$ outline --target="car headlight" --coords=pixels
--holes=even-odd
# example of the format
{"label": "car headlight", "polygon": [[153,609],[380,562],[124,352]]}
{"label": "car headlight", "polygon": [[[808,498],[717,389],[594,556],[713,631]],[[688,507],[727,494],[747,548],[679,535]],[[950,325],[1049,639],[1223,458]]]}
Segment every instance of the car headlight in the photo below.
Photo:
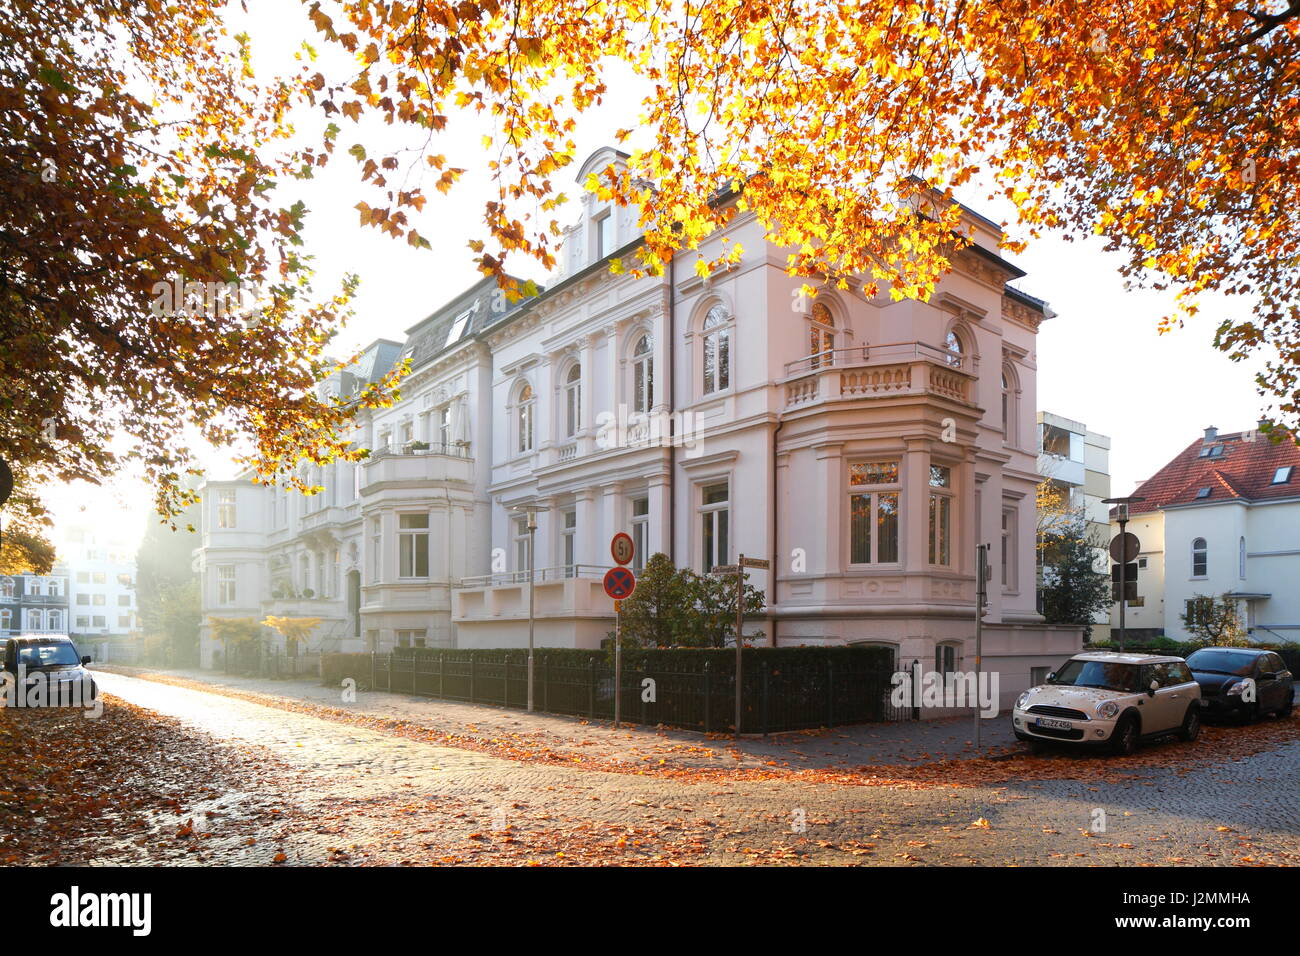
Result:
{"label": "car headlight", "polygon": [[1024,709],[1027,704],[1030,697],[1030,692],[1026,691],[1019,696],[1016,702],[1016,709]]}
{"label": "car headlight", "polygon": [[1119,705],[1114,701],[1105,701],[1097,707],[1097,716],[1102,719],[1112,719],[1119,713]]}
{"label": "car headlight", "polygon": [[1245,687],[1245,682],[1239,682],[1234,684],[1226,690],[1225,694],[1231,696],[1241,696]]}

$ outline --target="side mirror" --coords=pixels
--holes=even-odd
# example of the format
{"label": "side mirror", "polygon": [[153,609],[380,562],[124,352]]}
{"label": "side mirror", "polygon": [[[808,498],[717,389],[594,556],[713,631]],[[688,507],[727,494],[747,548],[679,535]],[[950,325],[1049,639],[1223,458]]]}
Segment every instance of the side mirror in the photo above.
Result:
{"label": "side mirror", "polygon": [[86,666],[92,662],[92,657],[88,655],[81,656],[81,663]]}
{"label": "side mirror", "polygon": [[1160,684],[1158,680],[1153,679],[1150,684],[1148,689],[1148,693],[1150,696],[1154,696],[1159,688]]}
{"label": "side mirror", "polygon": [[1045,680],[1050,683],[1055,680],[1056,676],[1056,672],[1052,671],[1054,672],[1049,672]]}

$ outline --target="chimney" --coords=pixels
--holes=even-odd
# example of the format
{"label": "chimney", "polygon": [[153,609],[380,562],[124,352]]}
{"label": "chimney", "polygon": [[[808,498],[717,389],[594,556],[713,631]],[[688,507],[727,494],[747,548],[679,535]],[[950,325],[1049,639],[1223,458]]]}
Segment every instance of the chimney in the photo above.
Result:
{"label": "chimney", "polygon": [[1212,426],[1206,428],[1204,431],[1204,443],[1209,444],[1215,441],[1218,435],[1217,427]]}

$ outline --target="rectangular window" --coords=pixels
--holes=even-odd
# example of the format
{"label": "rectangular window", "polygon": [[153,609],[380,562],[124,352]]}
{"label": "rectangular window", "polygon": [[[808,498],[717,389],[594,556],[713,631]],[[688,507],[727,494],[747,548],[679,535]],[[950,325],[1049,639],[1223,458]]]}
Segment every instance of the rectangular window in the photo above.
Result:
{"label": "rectangular window", "polygon": [[217,571],[218,603],[222,605],[234,605],[236,601],[236,568],[232,566],[218,566]]}
{"label": "rectangular window", "polygon": [[236,525],[236,491],[232,489],[218,490],[217,507],[217,527],[223,529],[233,529]]}
{"label": "rectangular window", "polygon": [[131,599],[129,595],[118,595],[117,600],[118,607],[129,607],[131,603]]}
{"label": "rectangular window", "polygon": [[90,582],[90,572],[80,571],[76,575],[77,583],[86,584]]}
{"label": "rectangular window", "polygon": [[562,514],[563,563],[566,575],[572,577],[576,570],[576,541],[577,519],[576,510],[565,510]]}
{"label": "rectangular window", "polygon": [[897,486],[899,478],[899,465],[897,460],[849,464],[849,481],[851,488],[849,498],[849,563],[857,565],[895,563],[899,562],[900,491],[886,490],[877,486]]}
{"label": "rectangular window", "polygon": [[516,562],[516,572],[525,573],[529,570],[529,543],[528,520],[527,516],[518,516],[513,519]]}
{"label": "rectangular window", "polygon": [[380,581],[382,549],[381,519],[373,517],[370,522],[369,576],[370,582],[374,584]]}
{"label": "rectangular window", "polygon": [[106,620],[105,616],[95,615],[92,618],[92,626],[96,628],[106,628]]}
{"label": "rectangular window", "polygon": [[94,572],[92,575],[92,582],[96,584],[102,584],[106,583],[106,576],[105,572]]}
{"label": "rectangular window", "polygon": [[429,514],[406,514],[399,517],[399,552],[400,576],[404,578],[427,578],[429,573]]}
{"label": "rectangular window", "polygon": [[90,595],[84,592],[78,594],[76,597],[76,603],[79,605],[90,605]]}
{"label": "rectangular window", "polygon": [[1010,591],[1015,590],[1016,579],[1015,556],[1016,518],[1016,508],[1003,508],[1001,520],[1000,561],[1000,578],[1001,586],[1004,591]]}
{"label": "rectangular window", "polygon": [[638,497],[631,500],[631,508],[632,513],[631,528],[631,534],[634,546],[634,555],[632,565],[634,571],[638,572],[644,569],[648,544],[649,510],[649,497]]}
{"label": "rectangular window", "polygon": [[101,593],[92,595],[92,604],[95,606],[104,606],[106,603],[106,595]]}
{"label": "rectangular window", "polygon": [[396,631],[396,639],[398,647],[407,648],[422,648],[426,647],[427,639],[427,629],[412,629],[410,630],[400,630]]}
{"label": "rectangular window", "polygon": [[80,629],[88,628],[90,625],[90,616],[76,616],[76,626]]}
{"label": "rectangular window", "polygon": [[1185,600],[1185,612],[1186,622],[1189,626],[1207,624],[1212,614],[1213,606],[1213,598],[1205,597],[1199,597]]}
{"label": "rectangular window", "polygon": [[118,615],[118,628],[129,628],[131,624],[131,619],[130,615]]}
{"label": "rectangular window", "polygon": [[596,259],[602,259],[612,253],[614,248],[614,232],[611,214],[607,212],[594,220],[595,232],[594,254]]}
{"label": "rectangular window", "polygon": [[951,496],[943,494],[931,493],[929,497],[929,562],[934,565],[947,566],[951,564]]}
{"label": "rectangular window", "polygon": [[945,491],[936,490],[929,493],[929,562],[934,565],[947,566],[951,565],[952,536],[952,496],[946,490],[952,487],[951,469],[947,466],[932,464],[929,470],[929,486],[934,489],[945,489]]}
{"label": "rectangular window", "polygon": [[726,481],[701,487],[701,499],[702,571],[707,574],[713,567],[727,564],[729,553],[729,486]]}

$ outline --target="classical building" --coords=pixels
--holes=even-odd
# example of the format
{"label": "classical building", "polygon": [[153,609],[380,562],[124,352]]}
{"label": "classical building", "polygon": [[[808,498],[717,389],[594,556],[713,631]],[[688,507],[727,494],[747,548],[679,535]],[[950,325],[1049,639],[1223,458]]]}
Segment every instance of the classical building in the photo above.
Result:
{"label": "classical building", "polygon": [[[1139,537],[1137,600],[1126,607],[1126,628],[1138,638],[1162,634],[1181,641],[1190,638],[1182,617],[1196,614],[1208,599],[1228,597],[1236,602],[1242,619],[1255,639],[1266,642],[1300,640],[1300,497],[1300,449],[1289,434],[1276,443],[1257,429],[1222,435],[1214,428],[1210,428],[1132,493],[1147,500],[1131,505],[1127,530]],[[1111,624],[1118,627],[1118,605]]]}
{"label": "classical building", "polygon": [[15,575],[0,575],[0,639],[27,634],[68,635],[69,581],[65,567],[55,567],[50,575],[19,574]]}
{"label": "classical building", "polygon": [[[640,562],[655,551],[702,572],[747,556],[766,558],[772,568],[751,575],[769,603],[749,628],[780,645],[857,642],[888,645],[902,661],[955,669],[972,664],[976,543],[990,543],[993,565],[985,632],[985,666],[1003,670],[1003,694],[1078,647],[1080,629],[1046,627],[1036,610],[1035,521],[1038,445],[1035,420],[1036,328],[1052,314],[1043,301],[1011,286],[1024,273],[998,253],[999,227],[969,210],[964,223],[974,237],[928,303],[869,294],[858,280],[806,297],[752,217],[741,213],[700,251],[712,259],[726,239],[747,249],[742,263],[704,280],[680,263],[651,279],[612,273],[608,261],[636,249],[638,213],[585,194],[579,221],[566,232],[561,271],[539,295],[511,304],[488,279],[458,295],[408,331],[406,343],[376,342],[360,367],[330,384],[344,393],[380,376],[402,355],[412,362],[399,405],[370,413],[359,423],[356,443],[372,451],[364,464],[331,466],[312,475],[326,491],[305,499],[241,481],[210,483],[203,491],[203,544],[197,553],[208,614],[298,613],[322,618],[323,645],[347,650],[399,646],[505,647],[526,644],[529,540],[534,542],[537,639],[542,645],[595,647],[612,629],[612,605],[600,586],[614,532],[632,534]],[[626,158],[607,148],[587,159],[576,180]]]}
{"label": "classical building", "polygon": [[[1109,573],[1109,559],[1106,545],[1111,536],[1109,508],[1103,501],[1111,496],[1109,461],[1111,441],[1109,437],[1089,430],[1083,423],[1042,410],[1037,414],[1039,448],[1038,475],[1059,493],[1061,501],[1071,509],[1080,511],[1087,517],[1089,537],[1098,542],[1095,567],[1098,572]],[[1104,610],[1095,615],[1091,640],[1105,640],[1109,631],[1109,612]],[[1039,583],[1041,588],[1045,576],[1052,572],[1041,567],[1042,550],[1038,554],[1040,564]]]}

